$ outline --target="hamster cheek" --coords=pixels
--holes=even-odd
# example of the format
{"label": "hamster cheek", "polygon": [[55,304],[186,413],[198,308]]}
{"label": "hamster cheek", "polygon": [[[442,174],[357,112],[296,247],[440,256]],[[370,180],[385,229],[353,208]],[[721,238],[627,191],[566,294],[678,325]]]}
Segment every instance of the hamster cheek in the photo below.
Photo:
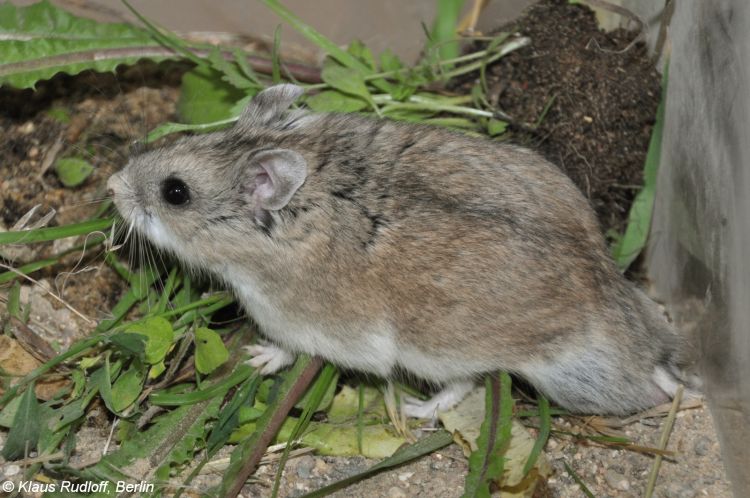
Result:
{"label": "hamster cheek", "polygon": [[154,216],[143,216],[140,225],[142,230],[153,243],[160,247],[168,249],[176,249],[174,238],[168,230],[158,218]]}

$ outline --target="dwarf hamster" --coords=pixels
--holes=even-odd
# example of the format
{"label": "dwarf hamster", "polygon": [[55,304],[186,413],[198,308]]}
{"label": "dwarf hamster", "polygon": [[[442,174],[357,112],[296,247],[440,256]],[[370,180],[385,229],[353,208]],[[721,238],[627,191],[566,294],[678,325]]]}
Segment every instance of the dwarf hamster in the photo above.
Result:
{"label": "dwarf hamster", "polygon": [[287,84],[270,87],[256,95],[230,130],[182,138],[174,144],[133,157],[123,170],[110,178],[108,185],[123,219],[160,248],[170,251],[191,267],[209,271],[225,281],[270,342],[251,347],[252,363],[267,374],[286,366],[299,352],[320,356],[337,365],[387,377],[402,371],[443,388],[430,401],[407,400],[407,414],[424,417],[453,406],[471,389],[474,379],[489,371],[504,370],[523,377],[559,405],[574,412],[626,414],[664,402],[674,393],[684,365],[683,341],[649,298],[621,275],[611,259],[590,205],[573,183],[558,168],[530,150],[437,128],[351,114],[319,114],[289,109],[303,90]]}

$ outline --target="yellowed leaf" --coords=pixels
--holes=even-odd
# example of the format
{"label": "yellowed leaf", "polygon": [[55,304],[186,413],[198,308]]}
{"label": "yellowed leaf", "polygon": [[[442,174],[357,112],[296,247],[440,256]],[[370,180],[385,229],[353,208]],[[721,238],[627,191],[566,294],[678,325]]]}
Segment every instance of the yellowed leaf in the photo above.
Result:
{"label": "yellowed leaf", "polygon": [[[531,498],[538,482],[545,480],[551,473],[551,467],[543,451],[540,455],[535,465],[524,479],[523,469],[534,444],[535,440],[520,422],[513,420],[510,445],[505,454],[506,461],[502,478],[498,484],[500,489],[499,497],[504,498]],[[484,418],[485,391],[483,387],[479,387],[470,393],[464,400],[451,410],[441,413],[439,417],[445,428],[453,434],[455,440],[462,448],[466,456],[477,449],[476,440],[479,435],[481,424]]]}
{"label": "yellowed leaf", "polygon": [[[0,369],[9,375],[16,377],[22,377],[37,368],[41,363],[29,353],[14,339],[10,337],[2,335],[0,338]],[[36,383],[35,388],[35,392],[38,398],[43,400],[47,400],[51,398],[61,389],[71,384],[68,380],[57,378],[41,378]]]}

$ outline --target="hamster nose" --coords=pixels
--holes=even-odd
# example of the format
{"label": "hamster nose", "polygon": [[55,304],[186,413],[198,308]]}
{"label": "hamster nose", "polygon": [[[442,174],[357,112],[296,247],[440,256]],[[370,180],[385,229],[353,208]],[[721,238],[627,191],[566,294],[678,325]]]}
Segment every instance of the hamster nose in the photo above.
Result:
{"label": "hamster nose", "polygon": [[108,197],[113,198],[115,194],[116,190],[116,185],[118,181],[117,176],[117,174],[115,174],[110,177],[107,182],[106,189],[107,187],[107,195]]}

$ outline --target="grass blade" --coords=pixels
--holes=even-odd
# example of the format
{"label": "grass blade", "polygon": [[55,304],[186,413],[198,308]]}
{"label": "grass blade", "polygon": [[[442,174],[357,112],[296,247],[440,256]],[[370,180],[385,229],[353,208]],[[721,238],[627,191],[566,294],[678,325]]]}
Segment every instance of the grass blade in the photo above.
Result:
{"label": "grass blade", "polygon": [[33,230],[13,231],[0,233],[0,244],[27,244],[50,241],[74,236],[85,235],[110,228],[113,223],[113,218],[104,218],[106,219],[91,220],[75,224],[56,227],[41,228]]}
{"label": "grass blade", "polygon": [[272,51],[272,80],[275,85],[281,82],[281,70],[280,57],[281,35],[281,25],[276,27],[274,33]]}
{"label": "grass blade", "polygon": [[523,470],[523,475],[526,476],[533,467],[547,442],[550,434],[551,426],[551,417],[549,401],[541,394],[538,395],[538,403],[540,423],[539,433],[534,445]]}
{"label": "grass blade", "polygon": [[[310,26],[305,23],[284,6],[277,0],[260,0],[280,17],[287,22],[297,31],[303,36],[322,49],[326,54],[345,66],[360,71],[364,76],[373,72],[370,68],[347,51],[342,49],[332,41]],[[372,81],[372,84],[382,91],[389,93],[391,89],[388,83],[380,80]]]}
{"label": "grass blade", "polygon": [[566,470],[573,479],[579,486],[584,494],[587,498],[596,498],[594,494],[590,491],[586,485],[577,473],[569,466],[567,462],[563,461],[563,464]]}
{"label": "grass blade", "polygon": [[437,14],[430,33],[430,39],[425,51],[429,55],[432,50],[436,50],[436,54],[440,60],[454,58],[459,55],[460,49],[456,31],[464,0],[438,0],[437,5]]}
{"label": "grass blade", "polygon": [[180,406],[198,403],[210,399],[244,381],[252,375],[254,371],[251,367],[243,364],[238,366],[235,372],[223,380],[214,384],[199,390],[186,393],[165,393],[155,392],[149,396],[149,400],[153,405],[160,406]]}

